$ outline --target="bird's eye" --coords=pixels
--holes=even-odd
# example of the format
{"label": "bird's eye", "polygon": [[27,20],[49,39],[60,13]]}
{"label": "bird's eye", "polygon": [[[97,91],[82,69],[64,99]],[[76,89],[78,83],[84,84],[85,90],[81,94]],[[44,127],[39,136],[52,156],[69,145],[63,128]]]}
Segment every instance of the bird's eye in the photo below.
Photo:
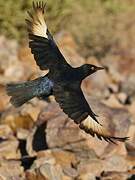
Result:
{"label": "bird's eye", "polygon": [[96,69],[92,66],[91,69],[92,70]]}

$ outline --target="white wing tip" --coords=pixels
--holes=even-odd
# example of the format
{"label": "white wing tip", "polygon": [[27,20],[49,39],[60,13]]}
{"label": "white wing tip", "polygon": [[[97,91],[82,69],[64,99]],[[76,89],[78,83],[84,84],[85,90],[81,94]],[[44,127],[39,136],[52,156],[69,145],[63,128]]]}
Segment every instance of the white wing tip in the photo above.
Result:
{"label": "white wing tip", "polygon": [[99,124],[93,119],[89,116],[87,118],[82,121],[79,127],[85,131],[87,133],[93,136],[94,138],[95,134],[100,140],[104,140],[103,139],[108,142],[112,142],[112,143],[116,144],[116,141],[126,142],[124,141],[128,140],[128,137],[115,137],[110,134],[108,130],[103,127],[103,126]]}
{"label": "white wing tip", "polygon": [[28,11],[29,17],[28,21],[27,19],[28,32],[33,34],[34,35],[40,36],[43,37],[48,38],[47,31],[47,25],[46,25],[44,16],[45,8],[46,4],[42,2],[40,2],[34,3],[33,1],[33,11],[29,12]]}

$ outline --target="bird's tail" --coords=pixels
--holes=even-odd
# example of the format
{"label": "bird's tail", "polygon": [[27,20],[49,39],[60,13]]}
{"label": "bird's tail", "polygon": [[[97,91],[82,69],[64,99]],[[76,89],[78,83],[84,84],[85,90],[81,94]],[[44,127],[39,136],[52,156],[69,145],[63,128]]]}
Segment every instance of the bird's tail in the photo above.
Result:
{"label": "bird's tail", "polygon": [[41,78],[37,78],[37,79],[22,83],[8,84],[6,86],[6,90],[8,95],[11,96],[10,100],[11,104],[15,106],[16,107],[18,107],[22,105],[26,102],[33,98],[33,97],[38,96],[39,93],[38,88],[39,90],[39,85],[41,82]]}

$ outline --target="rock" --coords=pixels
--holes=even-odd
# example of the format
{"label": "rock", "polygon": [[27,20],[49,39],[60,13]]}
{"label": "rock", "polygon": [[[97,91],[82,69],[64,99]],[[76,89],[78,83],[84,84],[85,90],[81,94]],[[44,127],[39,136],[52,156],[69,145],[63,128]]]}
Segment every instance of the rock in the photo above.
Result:
{"label": "rock", "polygon": [[[101,102],[99,104],[99,100],[97,100],[93,98],[87,97],[88,102],[90,102],[91,108],[94,109],[94,112],[99,115],[99,119],[98,117],[99,122],[107,128],[109,129],[110,133],[111,133],[115,136],[118,136],[123,137],[127,136],[128,131],[130,124],[130,116],[128,112],[125,108],[111,108],[105,105]],[[117,148],[111,144],[109,144],[103,141],[98,141],[96,140],[98,139],[89,137],[88,136],[89,140],[88,142],[90,147],[92,147],[97,154],[98,155],[101,157],[102,154],[104,154],[104,151],[105,153],[107,148],[110,151],[106,154],[112,153],[110,152],[114,151],[112,150]],[[123,148],[124,152],[126,151]],[[102,145],[102,149],[101,147]]]}
{"label": "rock", "polygon": [[9,125],[14,132],[16,132],[18,128],[23,128],[28,129],[32,128],[33,124],[33,119],[29,116],[31,115],[26,114],[28,115],[21,115],[20,113],[20,109],[10,108],[2,114],[1,121],[4,125],[5,124]]}
{"label": "rock", "polygon": [[33,129],[32,128],[27,138],[26,144],[26,148],[27,152],[29,155],[30,156],[36,156],[37,153],[36,152],[33,148],[33,143],[34,135],[37,129],[35,126]]}
{"label": "rock", "polygon": [[80,162],[80,164],[78,166],[78,171],[80,175],[86,175],[86,174],[88,175],[89,173],[94,175],[96,177],[100,176],[101,173],[104,169],[104,164],[102,160],[97,159],[93,159],[91,160],[87,160],[87,162]]}
{"label": "rock", "polygon": [[21,179],[23,180],[25,178],[24,175],[23,167],[22,167],[20,162],[18,161],[10,160],[12,161],[2,160],[0,162],[0,178],[1,180],[14,179],[18,180]]}
{"label": "rock", "polygon": [[121,91],[123,92],[128,96],[129,96],[131,101],[133,102],[135,99],[135,73],[133,74],[131,74],[126,77],[124,82],[122,83],[121,84]]}
{"label": "rock", "polygon": [[[133,146],[130,142],[126,144],[126,146],[127,154],[133,158],[135,154],[135,149],[134,144]],[[134,167],[134,166],[133,165],[133,167]]]}
{"label": "rock", "polygon": [[22,106],[20,113],[22,116],[30,116],[34,122],[36,122],[38,118],[39,114],[41,110],[46,108],[47,104],[47,102],[45,101],[41,101],[35,98],[36,99],[31,100],[31,103],[28,103]]}
{"label": "rock", "polygon": [[24,73],[26,78],[29,71],[24,72],[26,71],[25,70],[23,66],[19,60],[17,56],[18,46],[17,42],[13,40],[9,40],[2,36],[0,38],[0,50],[1,48],[0,55],[0,59],[2,59],[2,61],[0,61],[0,67],[2,74],[0,76],[0,84],[5,84],[14,81],[20,80],[24,80]]}
{"label": "rock", "polygon": [[128,58],[125,60],[124,61],[121,57],[121,60],[120,58],[118,62],[117,60],[118,73],[119,72],[124,76],[126,77],[131,75],[135,73],[134,71],[135,63],[134,59],[133,58],[129,58],[128,60]]}
{"label": "rock", "polygon": [[88,173],[82,174],[78,177],[78,180],[96,180],[96,178],[94,174],[89,172]]}
{"label": "rock", "polygon": [[0,84],[0,112],[3,112],[7,107],[9,102],[9,98],[6,93],[5,90],[5,86]]}
{"label": "rock", "polygon": [[26,177],[27,175],[29,180],[30,179],[31,180],[33,177],[33,180],[36,176],[38,180],[39,179],[56,179],[61,180],[64,175],[62,171],[62,169],[60,165],[58,164],[56,164],[56,162],[53,156],[50,156],[50,151],[45,152],[46,156],[42,157],[40,157],[36,160],[34,162],[32,166],[30,172],[29,169],[26,173]]}
{"label": "rock", "polygon": [[108,67],[109,69],[109,74],[112,76],[110,76],[113,81],[118,83],[120,86],[121,92],[124,92],[128,97],[129,95],[130,99],[134,99],[135,97],[135,73],[134,69],[135,65],[135,62],[133,58],[130,58],[126,57],[128,58],[124,60],[122,59],[124,58],[119,55],[114,55],[112,56],[108,55],[110,56],[105,58],[100,61],[104,64],[103,65]]}
{"label": "rock", "polygon": [[135,167],[135,158],[134,154],[130,154],[126,156],[127,163],[129,168],[128,172],[130,172],[128,173],[132,175],[135,174],[134,165]]}
{"label": "rock", "polygon": [[125,156],[118,155],[114,155],[104,160],[104,171],[107,172],[113,171],[116,172],[126,172],[128,171],[130,167],[128,166],[127,161]]}
{"label": "rock", "polygon": [[68,152],[57,149],[56,150],[54,149],[55,150],[51,150],[39,151],[37,154],[37,160],[35,160],[30,170],[27,170],[26,175],[28,179],[33,179],[37,177],[40,179],[41,177],[45,179],[45,178],[50,179],[69,179],[74,178],[78,176],[77,170],[72,167],[71,168],[71,164],[75,164],[76,161],[73,153]]}
{"label": "rock", "polygon": [[135,137],[135,125],[133,124],[132,124],[129,129],[127,136],[129,137],[129,139],[126,145],[127,149],[128,149],[128,153],[133,155],[134,153],[135,155],[135,143],[134,145]]}
{"label": "rock", "polygon": [[34,99],[27,103],[21,107],[19,108],[15,108],[12,106],[9,107],[6,111],[2,113],[1,120],[1,121],[3,124],[7,124],[16,132],[18,128],[31,129],[36,121],[41,110],[47,106],[47,102],[43,101],[41,101],[35,98],[35,101]]}
{"label": "rock", "polygon": [[71,166],[76,166],[77,162],[77,160],[74,153],[66,151],[60,150],[52,150],[52,154],[55,159],[57,164],[58,164],[62,167],[64,175],[66,175],[66,176],[74,178],[78,176],[78,173],[76,169]]}
{"label": "rock", "polygon": [[13,132],[9,126],[7,125],[0,125],[0,137],[4,139],[8,139],[12,137],[13,137]]}
{"label": "rock", "polygon": [[72,164],[73,165],[77,163],[77,161],[74,153],[66,151],[61,150],[57,149],[59,150],[55,149],[57,150],[52,150],[52,156],[55,158],[56,162],[57,163],[61,165],[62,167],[66,167]]}
{"label": "rock", "polygon": [[16,135],[19,140],[26,140],[29,135],[29,131],[27,129],[19,128],[18,127],[17,132],[16,134],[18,135]]}
{"label": "rock", "polygon": [[52,157],[56,160],[54,161],[55,163],[60,165],[63,171],[64,175],[68,177],[72,177],[73,178],[78,176],[77,170],[75,168],[71,167],[71,163],[73,166],[77,164],[77,159],[76,161],[75,155],[74,153],[65,151],[58,149],[53,149],[55,150],[51,150],[39,151],[37,154],[37,158],[44,158],[46,157],[51,159]]}
{"label": "rock", "polygon": [[42,109],[42,111],[40,113],[36,122],[36,125],[39,126],[47,122],[48,120],[53,119],[53,118],[58,116],[60,112],[60,109],[58,105],[56,105],[56,101],[54,104],[52,101],[51,106],[49,103],[48,106],[46,108]]}
{"label": "rock", "polygon": [[135,62],[133,58],[126,58],[125,60],[119,55],[109,55],[107,56],[101,60],[102,64],[107,67],[108,67],[109,71],[109,73],[111,76],[111,77],[114,81],[115,82],[122,82],[122,83],[128,78],[126,77],[130,77],[130,75],[134,74],[134,72]]}
{"label": "rock", "polygon": [[41,154],[37,156],[37,158],[34,162],[34,163],[31,168],[32,169],[39,168],[41,165],[46,163],[51,165],[55,165],[56,163],[56,161],[54,157],[52,156],[51,151],[52,150],[48,150],[44,151],[43,155],[41,155]]}
{"label": "rock", "polygon": [[122,136],[120,137],[127,136],[128,131],[131,124],[130,115],[128,111],[124,108],[120,108],[120,109],[115,108],[111,111],[112,115],[111,113],[113,120],[114,125],[115,123],[115,132],[117,132],[117,136]]}
{"label": "rock", "polygon": [[[56,103],[55,106],[56,110],[58,107],[57,114],[59,111],[59,115],[55,116],[47,121],[46,134],[46,138],[47,144],[49,148],[62,148],[63,150],[67,150],[75,153],[78,159],[83,158],[87,158],[90,156],[95,156],[95,154],[90,152],[92,151],[91,150],[87,144],[86,140],[87,139],[81,136],[80,130],[77,125],[64,114],[60,109]],[[54,108],[54,103],[53,106]],[[84,152],[85,150],[85,154]]]}
{"label": "rock", "polygon": [[[108,74],[113,81],[113,82],[118,83],[122,81],[123,81],[124,77],[122,76],[121,75],[118,71],[118,64],[120,60],[120,56],[118,55],[109,55],[105,57],[106,58],[101,59],[102,64],[106,67],[108,68]],[[115,62],[114,60],[115,58]]]}
{"label": "rock", "polygon": [[132,118],[131,119],[132,123],[135,123],[135,110],[134,112],[135,108],[135,102],[134,100],[130,106],[128,106],[128,110],[130,113]]}
{"label": "rock", "polygon": [[117,143],[117,145],[108,146],[108,149],[107,147],[102,155],[102,159],[113,156],[114,155],[119,155],[126,156],[127,154],[127,150],[124,143]]}
{"label": "rock", "polygon": [[[27,180],[39,180],[39,179],[37,179],[37,175],[36,175],[36,172],[33,171],[33,170],[28,170],[25,172],[25,177]],[[40,180],[41,180],[41,179]]]}
{"label": "rock", "polygon": [[120,102],[120,103],[125,104],[126,104],[127,101],[128,103],[128,97],[124,92],[123,94],[122,92],[118,94],[117,97]]}
{"label": "rock", "polygon": [[[53,103],[49,105],[47,110],[53,109],[51,110],[54,110],[46,114],[46,110],[45,112],[43,112],[42,116],[40,114],[39,119],[40,122],[40,117],[45,120],[47,121],[47,125],[46,132],[47,143],[50,148],[58,147],[62,147],[70,145],[70,143],[76,144],[79,142],[80,138],[78,135],[78,128],[72,121],[68,119],[67,115],[65,115],[59,107],[57,103]],[[71,136],[68,135],[71,134]],[[42,117],[44,117],[45,115],[45,118]],[[68,136],[68,140],[67,138]],[[52,139],[53,137],[53,141]]]}
{"label": "rock", "polygon": [[103,102],[103,103],[109,107],[114,108],[123,108],[122,103],[121,105],[117,98],[115,94],[111,94],[109,98],[101,101]]}
{"label": "rock", "polygon": [[121,172],[123,173],[119,172],[105,172],[104,174],[103,172],[102,180],[109,180],[107,179],[112,180],[127,180],[130,176],[129,177],[128,173],[125,173]]}
{"label": "rock", "polygon": [[[79,145],[81,142],[78,132],[78,127],[74,125],[75,124],[71,121],[69,121],[67,117],[63,113],[59,113],[61,114],[57,117],[52,119],[53,120],[48,121],[47,126],[46,132],[47,136],[46,135],[47,141],[47,143],[50,148],[56,147],[70,148],[70,144],[73,144],[74,147],[76,143],[77,144]],[[68,123],[68,125],[65,124]],[[71,136],[68,135],[70,134]],[[53,142],[52,140],[53,137]],[[67,138],[68,136],[68,140]]]}
{"label": "rock", "polygon": [[108,88],[111,93],[118,93],[119,89],[118,85],[113,83],[112,83],[108,85]]}
{"label": "rock", "polygon": [[20,158],[20,154],[18,148],[19,143],[18,141],[14,136],[13,132],[9,126],[7,125],[0,125],[0,158],[11,159],[15,159]]}
{"label": "rock", "polygon": [[[46,134],[46,138],[47,146],[50,148],[60,148],[68,150],[75,152],[78,158],[82,156],[82,158],[88,158],[87,155],[93,150],[95,151],[97,155],[101,156],[104,152],[107,147],[108,150],[108,145],[110,146],[107,142],[103,141],[100,141],[95,138],[92,137],[81,130],[80,130],[76,124],[64,114],[57,104],[58,103],[52,103],[50,104],[49,104],[47,109],[40,114],[37,123],[41,124],[45,122],[47,125],[45,130]],[[90,102],[91,108],[94,109],[94,112],[99,115],[99,119],[100,123],[104,125],[107,129],[108,127],[110,131],[113,135],[122,136],[122,137],[127,135],[129,126],[130,124],[129,115],[128,111],[123,108],[110,108],[105,105],[98,100],[90,97],[87,97],[88,102]],[[111,145],[110,151],[111,151],[116,147]],[[85,150],[86,157],[83,157],[84,152]],[[92,156],[94,156],[95,158],[94,152]],[[125,152],[124,148],[123,151]]]}
{"label": "rock", "polygon": [[14,138],[14,139],[7,140],[1,143],[0,144],[0,158],[11,159],[19,159],[20,157],[20,153],[18,149],[19,142]]}
{"label": "rock", "polygon": [[45,164],[44,164],[39,168],[39,172],[41,175],[41,177],[44,177],[46,179],[54,179],[61,180],[63,175],[61,167],[58,165],[56,165],[54,166],[47,163]]}
{"label": "rock", "polygon": [[67,167],[63,168],[63,173],[68,177],[73,178],[77,178],[78,177],[78,173],[76,169],[71,167],[70,165],[69,167]]}
{"label": "rock", "polygon": [[[63,142],[57,139],[60,134],[57,134],[61,132],[58,132],[60,130],[61,131],[63,126],[64,126],[64,121],[66,116],[67,119],[67,117],[62,111],[56,103],[53,103],[49,105],[48,108],[39,115],[39,118],[37,122],[39,124],[46,122],[47,122],[47,126],[46,130],[47,136],[47,140],[49,147],[56,147],[56,143],[58,148],[59,147],[63,145],[61,144],[65,144],[64,140]],[[51,137],[57,138],[53,141],[51,141]],[[52,130],[53,128],[53,132]],[[63,138],[65,138],[64,136]],[[66,131],[65,132],[66,134]]]}

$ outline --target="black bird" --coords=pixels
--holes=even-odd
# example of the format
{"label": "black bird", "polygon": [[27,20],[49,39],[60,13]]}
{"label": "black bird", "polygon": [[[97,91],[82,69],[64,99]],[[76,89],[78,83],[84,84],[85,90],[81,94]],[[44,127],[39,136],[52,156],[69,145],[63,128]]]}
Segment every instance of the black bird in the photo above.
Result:
{"label": "black bird", "polygon": [[34,97],[42,97],[44,98],[53,95],[60,106],[66,114],[78,124],[81,129],[93,136],[96,134],[101,141],[103,139],[110,142],[121,141],[125,141],[128,137],[114,137],[99,123],[97,119],[97,115],[92,111],[85,98],[81,89],[81,83],[83,79],[99,70],[105,69],[102,67],[97,67],[93,65],[89,64],[85,64],[80,67],[76,68],[71,67],[66,61],[63,55],[62,55],[46,25],[44,16],[45,10],[45,4],[42,2],[33,3],[33,8],[31,12],[28,12],[30,18],[26,19],[29,37],[29,46],[38,66],[43,70],[49,69],[49,73],[43,77],[40,77],[34,80],[22,83],[14,84],[8,84],[6,87],[8,96],[11,96],[10,102],[16,107],[18,107]]}

